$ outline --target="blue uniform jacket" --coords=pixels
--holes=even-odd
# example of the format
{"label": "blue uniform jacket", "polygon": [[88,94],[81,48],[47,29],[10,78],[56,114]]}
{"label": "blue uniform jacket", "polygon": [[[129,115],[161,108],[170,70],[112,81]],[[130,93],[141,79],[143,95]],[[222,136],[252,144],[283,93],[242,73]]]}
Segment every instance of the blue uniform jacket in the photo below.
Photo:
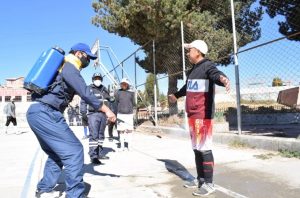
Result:
{"label": "blue uniform jacket", "polygon": [[33,101],[39,101],[48,105],[61,112],[63,112],[66,108],[73,98],[75,93],[79,95],[86,103],[90,105],[95,109],[100,109],[103,103],[97,99],[97,97],[91,92],[89,87],[86,84],[78,69],[72,64],[68,62],[66,62],[61,72],[57,76],[53,85],[48,92],[42,95],[34,94],[32,96]]}
{"label": "blue uniform jacket", "polygon": [[[108,106],[109,106],[108,101],[112,100],[111,99],[110,95],[109,97],[109,93],[107,89],[107,88],[102,85],[99,86],[101,87],[97,87],[93,84],[91,84],[90,86],[89,84],[90,92],[92,93],[96,96],[98,100],[102,102]],[[89,113],[93,112],[97,112],[97,109],[93,108],[93,106],[89,105],[86,104],[88,103],[84,100],[81,100],[80,103],[80,113],[82,114],[86,114],[88,110]]]}

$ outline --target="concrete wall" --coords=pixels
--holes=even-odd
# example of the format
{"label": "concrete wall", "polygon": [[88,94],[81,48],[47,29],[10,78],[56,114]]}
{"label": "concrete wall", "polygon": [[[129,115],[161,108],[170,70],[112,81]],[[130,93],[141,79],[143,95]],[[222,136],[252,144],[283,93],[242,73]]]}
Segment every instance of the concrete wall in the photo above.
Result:
{"label": "concrete wall", "polygon": [[[270,87],[263,86],[259,87],[254,87],[242,88],[240,91],[241,99],[246,100],[254,101],[261,100],[268,100],[277,101],[277,98],[280,91],[296,87],[297,86],[288,86]],[[230,94],[226,94],[224,90],[223,89],[216,90],[215,100],[216,104],[219,103],[229,102],[236,103],[236,99],[235,90],[231,90]]]}
{"label": "concrete wall", "polygon": [[[300,124],[300,113],[276,113],[272,114],[242,114],[242,124],[249,125],[263,125],[270,124],[268,125],[281,124]],[[236,115],[228,115],[226,119],[229,123],[231,125],[237,125],[237,120]]]}

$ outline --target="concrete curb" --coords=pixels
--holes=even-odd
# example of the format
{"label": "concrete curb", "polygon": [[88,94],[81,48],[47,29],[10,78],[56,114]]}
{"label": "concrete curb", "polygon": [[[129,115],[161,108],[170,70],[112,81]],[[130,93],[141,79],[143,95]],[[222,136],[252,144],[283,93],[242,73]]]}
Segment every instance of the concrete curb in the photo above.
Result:
{"label": "concrete curb", "polygon": [[[235,141],[246,144],[245,146],[253,148],[275,151],[283,150],[294,151],[300,152],[300,139],[291,138],[271,137],[262,136],[246,135],[239,135],[235,133],[229,133],[227,132],[223,133],[219,132],[215,132],[213,135],[214,142],[224,144],[229,144]],[[154,132],[159,132],[168,135],[172,136],[189,138],[188,133],[184,129],[176,127],[150,126],[143,125],[139,126],[137,130],[143,131]]]}
{"label": "concrete curb", "polygon": [[300,140],[293,138],[287,138],[271,137],[247,135],[241,135],[226,133],[215,133],[213,137],[214,138],[214,142],[217,142],[223,144],[229,144],[235,141],[243,143],[247,146],[254,148],[269,150],[274,151],[285,150],[292,151],[296,151],[300,152]]}

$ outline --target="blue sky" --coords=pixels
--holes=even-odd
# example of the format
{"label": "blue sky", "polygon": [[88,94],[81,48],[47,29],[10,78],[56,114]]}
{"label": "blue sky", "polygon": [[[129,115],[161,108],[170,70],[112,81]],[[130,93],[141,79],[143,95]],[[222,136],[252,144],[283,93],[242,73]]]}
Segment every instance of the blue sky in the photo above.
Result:
{"label": "blue sky", "polygon": [[[0,8],[0,25],[1,23],[0,39],[1,43],[0,64],[1,71],[0,76],[0,83],[3,84],[6,78],[10,78],[23,76],[25,77],[37,59],[43,51],[55,45],[61,46],[67,53],[71,46],[78,42],[83,42],[92,45],[96,39],[100,39],[100,45],[109,46],[113,49],[117,57],[121,60],[128,56],[130,52],[132,52],[139,47],[135,45],[128,39],[109,33],[91,24],[91,18],[95,15],[91,5],[93,1],[55,0],[50,1],[30,0],[16,0],[14,1],[2,1]],[[90,77],[96,70],[91,66],[81,72],[88,83],[91,82]],[[98,68],[96,71],[100,71]]]}
{"label": "blue sky", "polygon": [[[241,88],[246,88],[253,87],[253,85],[264,87],[272,85],[272,81],[274,77],[279,77],[285,82],[291,81],[291,85],[300,85],[300,61],[299,57],[300,51],[299,41],[292,41],[284,39],[267,45],[238,54],[240,81]],[[272,19],[266,14],[264,14],[263,19],[260,23],[261,31],[261,35],[260,39],[240,48],[239,51],[252,47],[283,37],[278,31],[278,21],[284,21],[283,16],[278,16]],[[219,67],[220,70],[224,71],[226,75],[228,75],[231,80],[232,89],[235,89],[235,65],[229,65],[226,67]]]}
{"label": "blue sky", "polygon": [[[92,1],[88,1],[54,0],[50,1],[32,0],[18,0],[14,1],[3,1],[0,7],[0,22],[1,26],[0,37],[1,44],[0,63],[0,83],[3,84],[6,78],[10,78],[23,76],[25,77],[36,60],[43,51],[55,45],[61,46],[67,53],[71,46],[78,42],[84,42],[90,45],[94,43],[96,39],[100,39],[100,45],[110,47],[120,61],[127,57],[139,47],[126,38],[122,38],[114,34],[109,33],[91,24],[91,19],[95,14],[91,7]],[[240,78],[242,86],[246,86],[252,81],[260,81],[260,79],[270,85],[273,77],[278,76],[285,80],[291,80],[296,83],[300,78],[300,62],[298,58],[300,53],[299,42],[283,40],[267,46],[248,52],[239,55],[240,73]],[[282,36],[278,32],[277,22],[280,18],[271,19],[265,14],[264,19],[261,23],[262,27],[262,38],[244,47],[245,48],[275,39]],[[93,73],[100,70],[91,66],[81,72],[87,83],[91,83],[91,77]],[[232,86],[234,89],[234,66],[230,65],[227,67],[218,67],[229,76],[232,81]],[[133,81],[134,64],[133,57],[126,62],[126,70]],[[145,82],[146,78],[142,69],[138,68],[138,84]],[[167,83],[167,79],[160,80],[160,90],[166,90]],[[111,69],[110,61],[106,55],[105,63]],[[106,52],[101,52],[101,58],[105,57]],[[179,81],[178,87],[182,86],[182,81]],[[118,62],[113,58],[114,65]]]}

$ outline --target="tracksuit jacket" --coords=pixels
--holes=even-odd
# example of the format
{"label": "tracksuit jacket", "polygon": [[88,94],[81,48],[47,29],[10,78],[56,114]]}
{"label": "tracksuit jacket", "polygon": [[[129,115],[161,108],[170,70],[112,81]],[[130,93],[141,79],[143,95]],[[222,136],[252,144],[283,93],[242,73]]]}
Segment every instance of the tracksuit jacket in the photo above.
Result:
{"label": "tracksuit jacket", "polygon": [[192,118],[205,119],[213,119],[214,115],[214,93],[215,89],[214,84],[220,85],[221,86],[225,86],[220,81],[220,75],[226,76],[224,73],[218,70],[213,62],[205,58],[194,65],[187,76],[187,80],[186,83],[178,92],[174,93],[175,97],[178,98],[186,95],[186,110],[188,117]]}
{"label": "tracksuit jacket", "polygon": [[90,87],[87,86],[78,69],[73,66],[70,62],[66,62],[63,67],[62,71],[56,78],[56,83],[54,87],[49,90],[49,92],[43,95],[33,94],[32,97],[34,101],[38,101],[48,105],[57,110],[61,112],[65,112],[64,111],[68,105],[72,100],[76,92],[86,103],[87,103],[93,107],[93,108],[98,110],[102,106],[102,102],[90,91]]}

